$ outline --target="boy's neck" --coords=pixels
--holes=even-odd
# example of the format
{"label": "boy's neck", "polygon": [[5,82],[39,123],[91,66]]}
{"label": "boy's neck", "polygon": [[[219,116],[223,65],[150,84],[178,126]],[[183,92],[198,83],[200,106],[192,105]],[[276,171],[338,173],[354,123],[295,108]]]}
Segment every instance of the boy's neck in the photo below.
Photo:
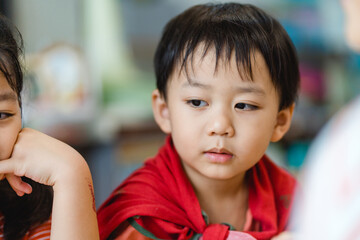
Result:
{"label": "boy's neck", "polygon": [[223,180],[211,179],[195,173],[193,169],[186,169],[190,167],[184,166],[187,174],[200,204],[202,210],[204,210],[208,216],[211,223],[221,223],[225,222],[233,225],[238,230],[242,230],[245,220],[246,212],[248,208],[248,189],[245,174],[239,175],[231,179]]}
{"label": "boy's neck", "polygon": [[204,176],[185,164],[183,164],[184,170],[192,185],[197,195],[204,196],[208,196],[219,200],[225,198],[232,198],[240,193],[245,189],[247,189],[247,184],[245,176],[247,172],[234,176],[233,178],[222,180],[224,179],[214,179]]}

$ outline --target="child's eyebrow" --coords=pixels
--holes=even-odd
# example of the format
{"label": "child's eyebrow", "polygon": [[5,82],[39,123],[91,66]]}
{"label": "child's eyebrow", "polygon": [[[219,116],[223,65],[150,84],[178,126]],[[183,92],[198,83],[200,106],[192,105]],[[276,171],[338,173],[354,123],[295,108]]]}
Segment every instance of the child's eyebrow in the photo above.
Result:
{"label": "child's eyebrow", "polygon": [[209,89],[210,87],[209,85],[203,84],[199,82],[197,82],[192,79],[188,79],[188,81],[183,84],[182,83],[182,88],[191,87],[196,87],[205,89]]}
{"label": "child's eyebrow", "polygon": [[264,90],[260,88],[250,86],[248,87],[237,87],[236,90],[237,91],[241,93],[254,93],[260,95],[266,95]]}
{"label": "child's eyebrow", "polygon": [[[265,91],[263,89],[253,86],[242,86],[240,87],[236,87],[235,90],[236,92],[243,93],[254,93],[260,95],[266,95]],[[204,89],[208,89],[212,87],[211,86],[198,82],[197,82],[192,79],[187,79],[189,80],[182,85],[182,88],[191,87],[196,87]]]}
{"label": "child's eyebrow", "polygon": [[4,93],[0,93],[0,101],[17,101],[18,99],[15,93],[11,92],[2,92]]}

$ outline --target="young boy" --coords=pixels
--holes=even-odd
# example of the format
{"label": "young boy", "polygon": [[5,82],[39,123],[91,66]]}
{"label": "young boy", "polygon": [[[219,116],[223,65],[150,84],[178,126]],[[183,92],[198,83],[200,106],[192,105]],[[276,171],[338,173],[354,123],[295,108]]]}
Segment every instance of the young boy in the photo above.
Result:
{"label": "young boy", "polygon": [[295,185],[295,179],[271,162],[264,154],[270,141],[279,141],[289,128],[292,116],[299,83],[298,63],[295,50],[289,37],[279,23],[255,6],[233,3],[194,6],[170,21],[166,26],[155,56],[155,68],[158,88],[152,93],[152,105],[155,119],[162,130],[169,135],[165,144],[154,158],[150,159],[118,187],[97,212],[102,239],[269,239],[284,231],[287,223]]}

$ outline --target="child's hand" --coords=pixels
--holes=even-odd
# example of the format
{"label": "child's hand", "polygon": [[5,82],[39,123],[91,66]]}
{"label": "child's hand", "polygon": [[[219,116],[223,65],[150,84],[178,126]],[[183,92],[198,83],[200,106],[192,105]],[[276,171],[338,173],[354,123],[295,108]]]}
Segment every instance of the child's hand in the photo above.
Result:
{"label": "child's hand", "polygon": [[32,129],[25,128],[19,133],[18,138],[13,150],[12,156],[6,160],[0,161],[0,177],[4,177],[4,174],[11,186],[18,195],[21,196],[25,193],[29,194],[32,190],[30,185],[22,181],[20,177],[25,176],[35,181],[46,185],[55,186],[58,182],[72,174],[76,174],[76,170],[80,168],[84,168],[86,164],[81,155],[72,148],[66,144],[42,133]]}
{"label": "child's hand", "polygon": [[53,186],[54,194],[51,225],[51,240],[76,239],[98,240],[99,236],[96,215],[95,202],[91,174],[87,164],[82,156],[76,151],[68,145],[44,134],[32,129],[23,129],[19,134],[12,153],[12,156],[8,159],[0,161],[0,178],[3,173],[11,186],[20,197],[25,193],[31,193],[31,186],[22,181],[20,177],[25,176],[37,182],[47,185]]}

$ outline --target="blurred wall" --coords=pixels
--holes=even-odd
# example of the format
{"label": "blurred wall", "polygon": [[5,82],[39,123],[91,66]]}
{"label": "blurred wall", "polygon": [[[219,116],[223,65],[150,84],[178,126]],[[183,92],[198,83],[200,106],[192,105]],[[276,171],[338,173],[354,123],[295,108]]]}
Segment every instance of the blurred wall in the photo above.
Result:
{"label": "blurred wall", "polygon": [[50,45],[54,42],[63,41],[82,46],[84,42],[84,22],[83,24],[84,14],[83,0],[20,0],[12,0],[13,8],[13,18],[14,22],[18,27],[26,41],[25,42],[26,52],[31,53],[41,50],[41,49]]}

